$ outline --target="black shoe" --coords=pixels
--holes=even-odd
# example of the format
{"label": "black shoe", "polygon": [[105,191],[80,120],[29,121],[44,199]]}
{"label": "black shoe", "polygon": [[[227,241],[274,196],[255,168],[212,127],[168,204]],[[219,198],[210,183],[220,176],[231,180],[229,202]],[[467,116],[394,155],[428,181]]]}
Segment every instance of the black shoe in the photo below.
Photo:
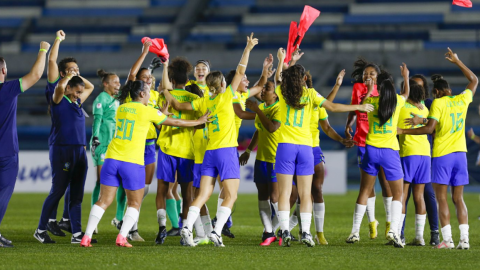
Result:
{"label": "black shoe", "polygon": [[58,224],[59,228],[64,231],[71,233],[72,233],[72,229],[71,225],[70,220],[66,220],[66,221],[62,219]]}
{"label": "black shoe", "polygon": [[217,221],[217,218],[215,217],[211,220],[211,224],[214,229]]}
{"label": "black shoe", "polygon": [[435,246],[439,245],[440,243],[439,235],[439,231],[437,230],[435,231],[431,231],[431,234],[430,245]]}
{"label": "black shoe", "polygon": [[268,233],[264,232],[262,236],[262,242],[264,242],[267,238],[274,237],[275,235],[275,233],[271,232],[273,233]]}
{"label": "black shoe", "polygon": [[65,237],[66,235],[61,229],[59,226],[58,222],[56,220],[54,221],[49,221],[47,224],[47,230],[54,235],[57,236]]}
{"label": "black shoe", "polygon": [[160,228],[159,226],[159,231],[155,240],[155,243],[158,245],[163,244],[167,236],[166,226],[161,226]]}
{"label": "black shoe", "polygon": [[287,230],[286,230],[282,232],[282,246],[290,247],[291,241],[291,237],[292,237],[291,233]]}
{"label": "black shoe", "polygon": [[222,235],[224,235],[230,238],[235,238],[235,236],[226,225],[225,225],[222,230]]}
{"label": "black shoe", "polygon": [[38,228],[37,230],[35,230],[34,236],[40,243],[47,244],[52,244],[56,243],[55,241],[51,239],[47,231],[45,231],[41,233],[38,232]]}
{"label": "black shoe", "polygon": [[11,241],[7,239],[1,235],[0,236],[0,248],[7,248],[14,247]]}
{"label": "black shoe", "polygon": [[[71,240],[71,244],[80,244],[82,239],[85,234],[83,232],[78,236],[76,237],[72,235]],[[91,242],[89,243],[93,244],[97,243],[97,240],[95,239],[91,239]]]}
{"label": "black shoe", "polygon": [[180,230],[181,232],[180,228],[173,228],[171,229],[167,232],[167,236],[180,236]]}

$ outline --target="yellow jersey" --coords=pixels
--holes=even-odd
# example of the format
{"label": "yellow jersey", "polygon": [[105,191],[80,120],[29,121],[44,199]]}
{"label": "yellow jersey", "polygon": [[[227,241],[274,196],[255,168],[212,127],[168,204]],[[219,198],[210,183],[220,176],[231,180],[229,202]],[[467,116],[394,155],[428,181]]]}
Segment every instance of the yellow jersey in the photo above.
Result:
{"label": "yellow jersey", "polygon": [[[194,143],[193,139],[194,131],[194,127],[185,127],[163,126],[157,141],[157,144],[160,148],[162,152],[168,155],[182,158],[194,160]],[[175,89],[170,91],[170,92],[175,99],[181,103],[190,102],[200,98],[198,96],[183,89]],[[173,113],[172,118],[188,120],[195,120],[197,114],[193,111],[178,111],[170,107],[168,112]],[[164,97],[163,95],[160,102],[163,102]]]}
{"label": "yellow jersey", "polygon": [[328,114],[325,108],[317,107],[315,107],[313,111],[313,115],[311,117],[310,127],[312,135],[312,143],[313,141],[312,147],[317,147],[320,145],[320,141],[319,134],[320,136],[319,124],[319,120],[325,120],[328,118]]}
{"label": "yellow jersey", "polygon": [[278,143],[288,143],[292,144],[312,146],[312,133],[310,127],[310,123],[314,108],[322,105],[326,99],[313,89],[304,87],[304,91],[300,102],[306,105],[300,110],[292,108],[287,104],[281,92],[281,86],[277,86],[275,90],[276,93],[279,98],[279,109],[281,124],[279,131]]}
{"label": "yellow jersey", "polygon": [[[399,136],[400,156],[403,157],[415,155],[424,156],[430,156],[430,145],[427,135],[409,135],[401,134]],[[423,109],[424,110],[420,110],[415,106],[408,102],[407,101],[400,111],[400,115],[398,119],[398,128],[405,129],[422,127],[424,125],[418,125],[413,127],[404,123],[405,119],[412,118],[412,114],[417,115],[422,118],[427,118],[429,111],[422,101]]]}
{"label": "yellow jersey", "polygon": [[186,86],[193,85],[191,84],[196,84],[204,94],[207,93],[209,93],[209,89],[207,85],[203,85],[198,83],[198,82],[194,80],[191,80],[187,82]]}
{"label": "yellow jersey", "polygon": [[231,87],[229,85],[224,92],[216,95],[215,97],[207,96],[195,100],[191,102],[193,110],[205,113],[208,109],[213,122],[207,123],[208,131],[208,141],[206,150],[212,150],[230,147],[237,147],[237,136],[235,122],[235,113],[232,104],[232,100],[235,94]]}
{"label": "yellow jersey", "polygon": [[120,105],[116,114],[116,129],[114,137],[108,147],[105,158],[108,159],[113,159],[126,162],[144,165],[144,159],[145,143],[148,131],[152,123],[159,124],[163,123],[168,118],[158,110],[138,102],[130,102]]}
{"label": "yellow jersey", "polygon": [[369,131],[366,140],[366,144],[372,146],[379,148],[390,148],[394,150],[399,150],[399,145],[398,141],[396,137],[397,133],[397,127],[398,121],[402,107],[405,105],[405,100],[404,96],[397,94],[397,103],[395,111],[390,119],[382,126],[380,126],[380,122],[378,116],[379,101],[380,97],[370,97],[364,101],[364,104],[371,104],[374,106],[374,110],[368,114]]}
{"label": "yellow jersey", "polygon": [[[241,107],[244,112],[246,108],[246,101],[249,97],[250,91],[248,88],[246,92],[241,93],[243,92],[236,91],[236,95],[234,95],[233,100],[233,104],[240,104]],[[235,120],[237,135],[237,140],[238,138],[238,134],[242,123],[242,119],[235,115]]]}
{"label": "yellow jersey", "polygon": [[[150,90],[150,97],[148,101],[148,106],[152,107],[158,110],[160,107],[158,103],[159,98],[159,94],[158,92],[154,90]],[[152,139],[156,139],[157,137],[157,132],[155,126],[152,124],[149,129],[147,136],[147,140]],[[132,100],[129,94],[128,96],[125,100],[125,103],[133,101]]]}
{"label": "yellow jersey", "polygon": [[194,135],[194,146],[195,164],[202,164],[207,146],[208,140],[208,127],[207,125],[202,129],[196,129]]}
{"label": "yellow jersey", "polygon": [[469,104],[472,102],[473,96],[471,89],[467,89],[460,94],[455,96],[445,96],[434,100],[431,106],[428,118],[434,119],[438,122],[435,130],[436,132],[433,147],[433,157],[440,157],[455,152],[467,152],[466,146],[465,129],[465,121]]}
{"label": "yellow jersey", "polygon": [[[278,130],[272,133],[265,129],[257,115],[255,119],[255,126],[257,130],[258,136],[258,146],[256,158],[258,160],[271,163],[275,163],[275,160],[278,143],[277,140],[279,134]],[[281,123],[280,119],[279,110],[279,105],[278,101],[273,104],[269,106],[267,106],[263,103],[259,105],[259,109],[265,114],[268,119]]]}

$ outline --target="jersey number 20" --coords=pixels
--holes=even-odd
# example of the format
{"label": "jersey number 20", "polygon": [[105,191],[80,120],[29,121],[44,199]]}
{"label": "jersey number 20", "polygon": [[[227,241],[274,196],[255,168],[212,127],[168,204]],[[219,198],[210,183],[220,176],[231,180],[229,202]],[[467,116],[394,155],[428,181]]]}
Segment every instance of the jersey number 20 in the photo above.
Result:
{"label": "jersey number 20", "polygon": [[[117,128],[115,138],[124,140],[128,140],[131,141],[135,123],[135,120],[122,119],[118,119],[118,122],[121,123],[121,126],[117,126]],[[123,136],[123,137],[118,135],[119,132],[122,132]],[[128,132],[128,136],[127,134]]]}

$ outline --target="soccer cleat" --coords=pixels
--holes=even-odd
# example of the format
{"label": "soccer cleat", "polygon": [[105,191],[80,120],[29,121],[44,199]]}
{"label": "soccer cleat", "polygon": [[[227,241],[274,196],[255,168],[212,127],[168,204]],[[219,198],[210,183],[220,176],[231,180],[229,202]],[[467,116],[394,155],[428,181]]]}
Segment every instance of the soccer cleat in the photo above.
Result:
{"label": "soccer cleat", "polygon": [[144,242],[145,240],[139,235],[138,230],[133,230],[135,231],[130,231],[128,235],[127,234],[127,239],[131,241]]}
{"label": "soccer cleat", "polygon": [[287,230],[286,230],[282,232],[282,246],[289,247],[290,247],[291,243],[292,236],[290,232]]}
{"label": "soccer cleat", "polygon": [[315,245],[315,243],[313,239],[311,234],[307,232],[303,232],[302,235],[301,241],[308,247],[314,247]]}
{"label": "soccer cleat", "polygon": [[435,246],[440,244],[440,242],[439,231],[437,230],[433,231],[431,231],[430,245]]}
{"label": "soccer cleat", "polygon": [[71,224],[69,220],[64,220],[62,219],[58,224],[59,228],[64,231],[71,233],[72,233],[72,229]]}
{"label": "soccer cleat", "polygon": [[7,248],[14,247],[12,243],[13,242],[7,239],[1,235],[0,236],[0,248]]}
{"label": "soccer cleat", "polygon": [[80,246],[83,247],[92,247],[91,242],[91,238],[89,236],[85,235],[84,235],[80,243]]}
{"label": "soccer cleat", "polygon": [[47,224],[47,231],[48,231],[54,235],[57,236],[65,237],[66,235],[60,228],[56,220],[54,221],[49,221]]}
{"label": "soccer cleat", "polygon": [[159,226],[159,231],[155,240],[155,243],[158,245],[163,244],[167,236],[166,226],[161,226],[160,228]]}
{"label": "soccer cleat", "polygon": [[[112,225],[116,227],[118,230],[119,226],[119,223],[122,222],[115,218],[113,220],[112,218],[111,225]],[[121,229],[121,226],[120,227]]]}
{"label": "soccer cleat", "polygon": [[416,238],[408,245],[417,246],[425,246],[425,242],[423,238]]}
{"label": "soccer cleat", "polygon": [[387,240],[389,240],[393,241],[395,247],[400,248],[404,248],[404,242],[403,244],[402,240],[395,232],[391,231],[387,233]]}
{"label": "soccer cleat", "polygon": [[323,232],[317,232],[315,237],[315,241],[320,245],[328,245],[328,244],[327,240],[326,240]]}
{"label": "soccer cleat", "polygon": [[359,233],[357,232],[355,233],[351,233],[347,239],[346,238],[346,243],[350,243],[352,244],[360,241]]}
{"label": "soccer cleat", "polygon": [[51,239],[47,231],[45,231],[41,233],[38,232],[38,228],[37,230],[35,230],[34,236],[40,243],[47,244],[51,244],[56,243],[55,241]]}
{"label": "soccer cleat", "polygon": [[223,243],[223,241],[222,237],[218,235],[215,231],[212,231],[209,237],[210,241],[212,241],[216,247],[225,247]]}
{"label": "soccer cleat", "polygon": [[[86,235],[82,232],[79,236],[76,237],[72,235],[71,242],[73,244],[80,244],[83,239],[83,237]],[[97,243],[97,240],[95,239],[90,239],[90,242],[88,243],[95,243],[93,244]]]}
{"label": "soccer cleat", "polygon": [[124,237],[120,234],[118,234],[116,241],[116,245],[122,247],[132,248],[133,246],[129,243],[128,242],[126,238],[127,237]]}
{"label": "soccer cleat", "polygon": [[202,238],[198,237],[194,238],[194,240],[193,240],[196,246],[197,245],[204,245],[213,244],[209,239],[207,236]]}
{"label": "soccer cleat", "polygon": [[390,228],[391,222],[386,222],[385,236],[388,241],[388,233],[390,232]]}
{"label": "soccer cleat", "polygon": [[167,232],[167,236],[179,236],[181,235],[180,232],[181,231],[180,228],[173,228],[168,231]]}
{"label": "soccer cleat", "polygon": [[469,243],[468,239],[462,240],[462,238],[456,248],[457,249],[468,250],[470,246],[469,247]]}
{"label": "soccer cleat", "polygon": [[440,249],[453,249],[455,248],[453,240],[449,239],[451,240],[444,240],[438,245],[433,248]]}
{"label": "soccer cleat", "polygon": [[260,243],[260,246],[268,246],[274,242],[275,242],[277,238],[273,232],[272,233],[268,233],[264,232],[262,238],[262,243]]}
{"label": "soccer cleat", "polygon": [[180,234],[181,238],[181,242],[180,243],[185,246],[195,246],[194,240],[193,239],[193,235],[191,231],[186,227],[185,227],[181,230]]}
{"label": "soccer cleat", "polygon": [[231,229],[226,226],[224,226],[222,230],[222,235],[224,235],[230,238],[235,238],[235,235],[229,230]]}
{"label": "soccer cleat", "polygon": [[378,234],[377,228],[379,224],[380,223],[376,220],[375,220],[369,223],[369,233],[370,233],[369,235],[370,239],[374,239],[377,238]]}

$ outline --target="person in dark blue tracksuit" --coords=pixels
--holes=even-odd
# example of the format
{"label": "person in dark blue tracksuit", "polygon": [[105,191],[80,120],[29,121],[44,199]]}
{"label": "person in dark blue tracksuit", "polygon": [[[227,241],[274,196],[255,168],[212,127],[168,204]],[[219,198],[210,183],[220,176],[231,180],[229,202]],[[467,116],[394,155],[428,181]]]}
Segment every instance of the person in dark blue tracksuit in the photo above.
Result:
{"label": "person in dark blue tracksuit", "polygon": [[[23,77],[17,80],[6,81],[7,73],[7,65],[5,59],[0,56],[0,150],[0,224],[1,224],[14,189],[18,173],[19,165],[18,152],[19,152],[16,122],[17,98],[22,92],[27,90],[37,82],[41,77],[45,68],[46,54],[51,45],[46,42],[41,42],[39,51],[36,62],[29,73]],[[0,248],[5,247],[13,247],[12,242],[4,237],[0,233]]]}
{"label": "person in dark blue tracksuit", "polygon": [[50,193],[44,202],[38,227],[33,236],[42,243],[56,243],[50,237],[47,231],[47,224],[52,213],[56,208],[60,199],[64,194],[68,186],[70,187],[68,205],[72,234],[71,243],[80,243],[83,236],[81,225],[81,204],[83,200],[84,188],[88,167],[86,153],[85,112],[81,106],[92,92],[94,87],[89,81],[79,75],[78,66],[73,62],[69,62],[65,69],[59,68],[64,77],[58,81],[58,85],[53,91],[47,86],[46,93],[47,99],[52,122],[52,126],[49,139],[50,151],[50,161],[52,169],[52,187]]}

